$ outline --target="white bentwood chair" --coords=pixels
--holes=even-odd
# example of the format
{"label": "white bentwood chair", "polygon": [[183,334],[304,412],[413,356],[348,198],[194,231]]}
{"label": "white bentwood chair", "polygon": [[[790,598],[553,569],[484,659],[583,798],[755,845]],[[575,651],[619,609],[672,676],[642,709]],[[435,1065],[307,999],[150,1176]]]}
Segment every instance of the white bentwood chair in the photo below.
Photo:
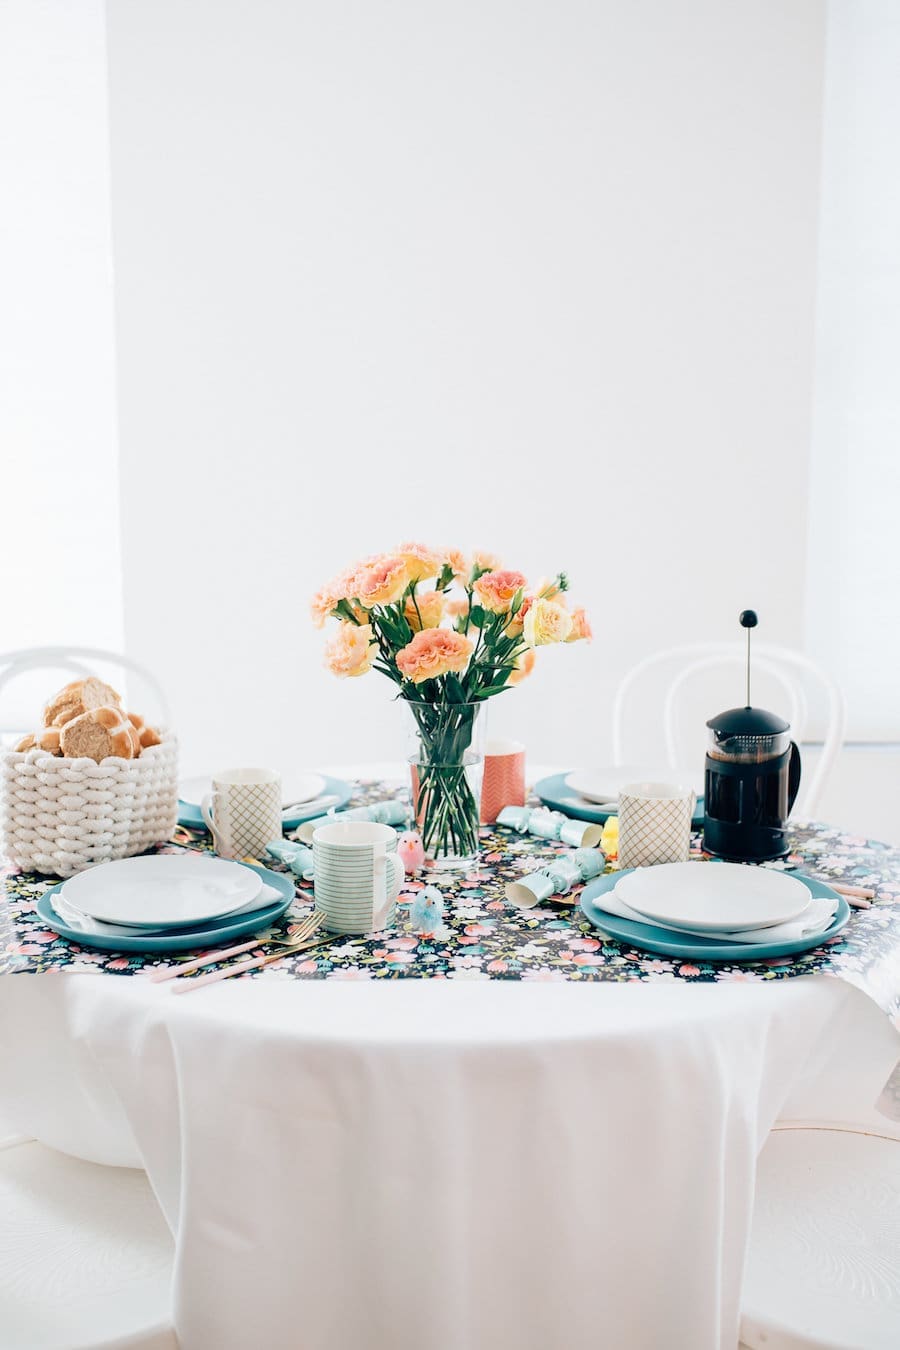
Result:
{"label": "white bentwood chair", "polygon": [[59,1153],[31,1140],[15,1137],[0,1140],[0,1345],[6,1350],[178,1350],[172,1322],[171,1291],[174,1242],[143,1171],[99,1166]]}
{"label": "white bentwood chair", "polygon": [[[613,762],[626,764],[625,746],[626,720],[639,703],[645,720],[649,706],[659,717],[668,765],[675,768],[686,761],[678,752],[682,736],[678,707],[691,682],[718,669],[738,670],[746,665],[747,651],[745,643],[697,643],[668,648],[648,656],[633,667],[620,682],[613,703],[612,724]],[[773,711],[782,712],[790,724],[794,741],[802,742],[809,725],[809,694],[815,692],[824,704],[825,716],[822,752],[814,772],[802,789],[795,809],[799,817],[814,817],[825,784],[831,772],[843,742],[846,715],[843,695],[837,683],[818,665],[805,656],[788,648],[754,643],[752,655],[752,672],[767,676],[779,689],[785,702]],[[666,688],[661,700],[660,687]]]}
{"label": "white bentwood chair", "polygon": [[900,1127],[886,1120],[881,1124],[783,1122],[770,1134],[759,1161],[752,1233],[744,1284],[740,1345],[746,1350],[896,1350],[900,1343]]}
{"label": "white bentwood chair", "polygon": [[[155,676],[141,664],[121,654],[98,648],[67,646],[48,646],[0,652],[0,710],[4,691],[14,680],[40,670],[67,674],[71,678],[82,678],[96,674],[116,685],[131,677],[136,678],[139,688],[139,699],[133,698],[129,689],[129,705],[150,721],[169,725],[168,703],[162,688]],[[13,725],[8,715],[0,711],[0,738],[23,734],[34,729],[40,709],[36,709],[31,725]],[[44,700],[54,692],[55,687],[44,690]]]}

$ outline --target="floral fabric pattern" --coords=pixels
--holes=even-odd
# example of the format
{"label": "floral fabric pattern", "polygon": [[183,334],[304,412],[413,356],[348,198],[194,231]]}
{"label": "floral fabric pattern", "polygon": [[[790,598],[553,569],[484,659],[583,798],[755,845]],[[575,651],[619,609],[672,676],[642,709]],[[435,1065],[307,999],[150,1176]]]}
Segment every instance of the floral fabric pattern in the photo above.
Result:
{"label": "floral fabric pattern", "polygon": [[[557,902],[527,911],[516,910],[505,898],[505,885],[571,851],[565,846],[495,827],[481,829],[479,862],[468,872],[409,878],[397,909],[397,927],[361,938],[336,937],[334,942],[239,978],[365,980],[419,978],[455,980],[614,981],[762,982],[815,974],[840,978],[863,990],[900,1028],[900,850],[817,823],[794,823],[789,858],[767,866],[804,868],[822,877],[874,890],[876,898],[869,909],[854,909],[849,924],[837,937],[802,955],[730,964],[664,959],[610,939],[587,922],[578,905],[579,887]],[[162,965],[193,958],[197,952],[161,957],[97,951],[70,943],[42,925],[35,913],[35,901],[55,881],[5,868],[5,900],[0,908],[0,973],[98,972],[137,977]],[[410,932],[406,915],[416,892],[431,881],[444,893],[446,936],[437,939]],[[313,908],[312,886],[299,883],[296,905],[273,931],[280,936]],[[352,804],[359,805],[399,795],[381,782],[360,783]],[[199,851],[212,847],[207,836],[199,836],[188,844]],[[171,842],[156,851],[177,852],[184,846]],[[696,835],[693,856],[703,858]]]}

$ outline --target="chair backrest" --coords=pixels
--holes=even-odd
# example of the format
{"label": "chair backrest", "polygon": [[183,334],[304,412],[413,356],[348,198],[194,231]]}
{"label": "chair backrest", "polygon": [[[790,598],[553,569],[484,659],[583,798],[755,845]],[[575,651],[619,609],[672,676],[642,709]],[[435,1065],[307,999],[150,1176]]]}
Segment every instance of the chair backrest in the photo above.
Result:
{"label": "chair backrest", "polygon": [[[747,661],[744,643],[697,643],[660,650],[636,664],[620,682],[613,704],[612,744],[615,763],[625,763],[625,720],[643,694],[652,693],[654,710],[662,712],[660,734],[669,766],[680,765],[679,748],[682,732],[680,709],[691,681],[718,669],[738,670]],[[790,649],[763,644],[753,644],[753,676],[764,675],[776,689],[781,706],[772,710],[782,712],[790,723],[794,739],[799,743],[808,732],[810,717],[809,694],[815,692],[824,705],[823,748],[815,770],[803,786],[796,809],[799,816],[812,816],[816,811],[822,791],[843,742],[846,715],[843,696],[837,683],[811,659]],[[659,701],[660,681],[665,683],[665,697]],[[646,696],[642,707],[647,710]]]}
{"label": "chair backrest", "polygon": [[[29,725],[19,725],[23,717],[16,718],[4,710],[4,695],[12,682],[37,670],[63,672],[74,678],[100,674],[116,686],[122,686],[131,675],[142,687],[139,699],[128,698],[129,704],[149,720],[167,725],[169,721],[168,704],[161,686],[155,676],[139,663],[121,654],[100,649],[69,646],[57,646],[14,650],[0,654],[0,737],[32,731],[39,718],[39,707]],[[49,697],[55,690],[51,688],[43,691],[41,698]],[[150,707],[144,700],[149,698]]]}

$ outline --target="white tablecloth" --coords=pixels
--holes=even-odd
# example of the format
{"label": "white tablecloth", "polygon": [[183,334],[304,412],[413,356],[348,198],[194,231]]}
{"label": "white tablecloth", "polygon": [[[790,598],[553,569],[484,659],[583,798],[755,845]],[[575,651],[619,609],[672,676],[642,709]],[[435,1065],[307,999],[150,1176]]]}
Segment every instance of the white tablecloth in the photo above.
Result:
{"label": "white tablecloth", "polygon": [[75,974],[0,977],[0,1079],[7,1122],[55,1147],[96,1161],[145,1167],[176,1239],[175,1316],[184,1350],[493,1350],[718,1349],[736,1345],[742,1269],[757,1153],[779,1114],[844,1117],[873,1103],[897,1056],[897,1039],[886,1018],[862,994],[831,978],[813,977],[762,984],[525,985],[513,983],[236,981],[180,997],[139,977]]}

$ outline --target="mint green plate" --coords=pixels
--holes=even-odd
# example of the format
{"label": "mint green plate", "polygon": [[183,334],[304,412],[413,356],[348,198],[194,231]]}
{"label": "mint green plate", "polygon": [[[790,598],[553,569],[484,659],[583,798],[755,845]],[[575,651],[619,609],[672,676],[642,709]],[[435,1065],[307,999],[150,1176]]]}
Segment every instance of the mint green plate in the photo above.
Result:
{"label": "mint green plate", "polygon": [[[301,824],[325,815],[330,811],[340,811],[346,806],[351,797],[353,789],[350,783],[323,775],[325,786],[319,797],[337,797],[325,810],[316,809],[304,811],[301,803],[296,814],[283,819],[282,828],[286,831],[293,831]],[[199,805],[178,799],[178,823],[191,830],[208,832]]]}
{"label": "mint green plate", "polygon": [[[566,772],[546,777],[535,784],[534,792],[545,805],[570,817],[595,823],[604,824],[609,817],[618,814],[615,810],[609,811],[583,798],[566,783]],[[702,796],[697,802],[691,828],[698,830],[704,826],[704,804]]]}

